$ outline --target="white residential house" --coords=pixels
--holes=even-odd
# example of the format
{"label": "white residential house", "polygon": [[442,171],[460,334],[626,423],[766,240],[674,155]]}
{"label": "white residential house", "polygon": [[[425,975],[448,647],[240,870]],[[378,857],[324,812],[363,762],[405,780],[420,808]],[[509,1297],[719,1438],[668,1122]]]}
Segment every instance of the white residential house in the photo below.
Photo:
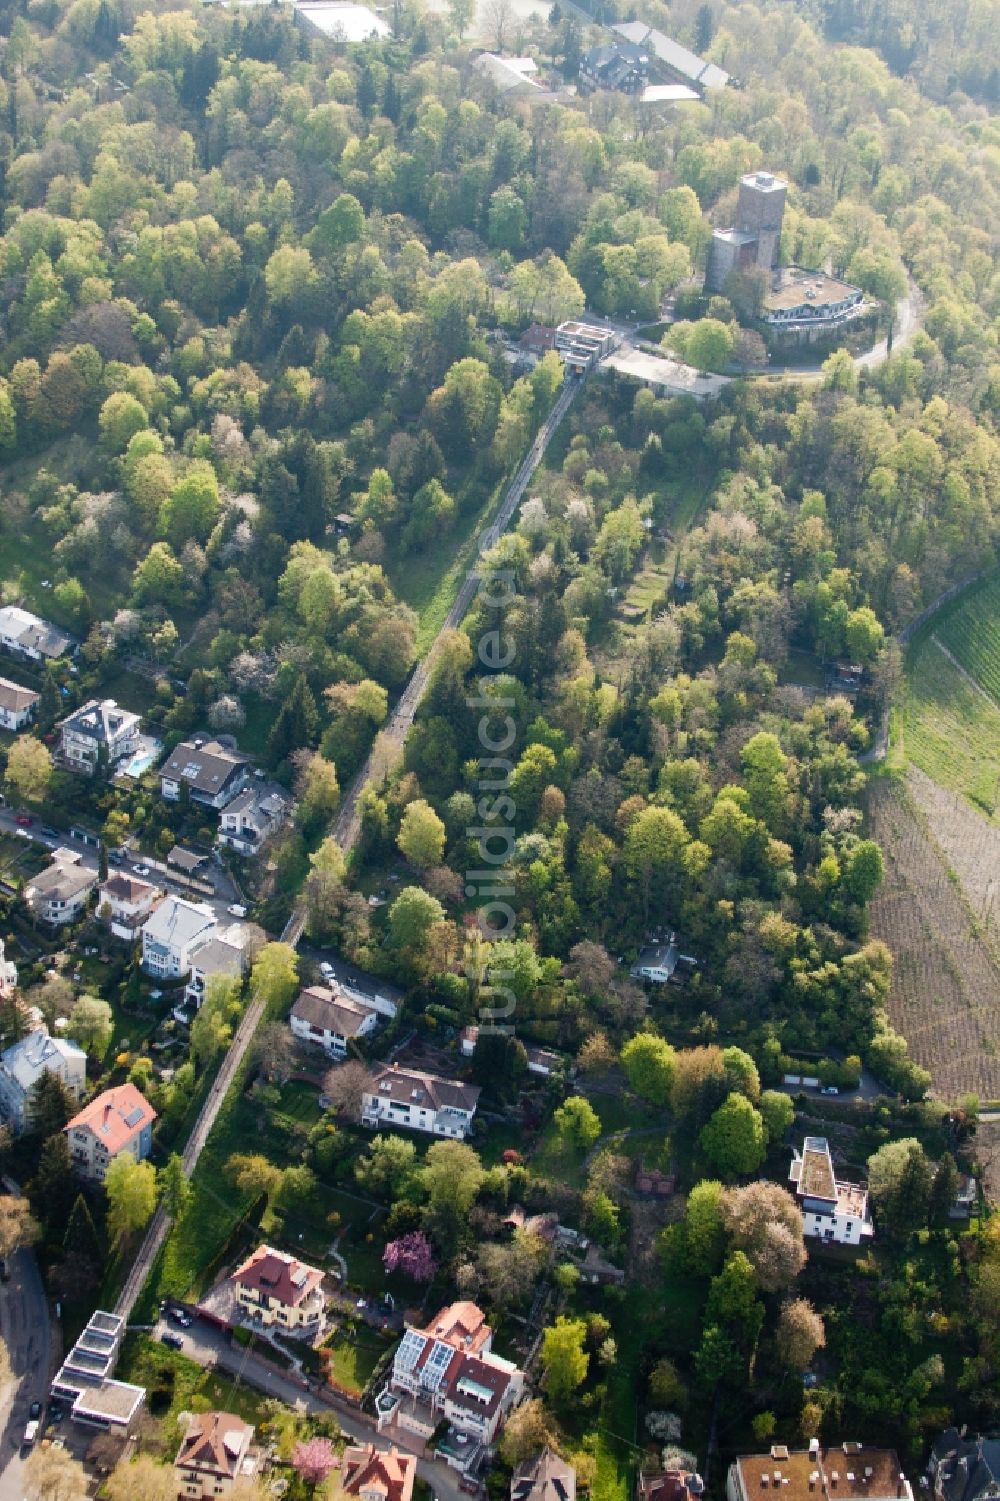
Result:
{"label": "white residential house", "polygon": [[178,745],[160,769],[161,793],[166,800],[178,800],[185,786],[192,801],[217,810],[226,806],[246,784],[251,768],[247,757],[215,740],[196,739]]}
{"label": "white residential house", "polygon": [[788,1178],[796,1187],[796,1193],[803,1215],[805,1236],[836,1244],[857,1245],[874,1234],[868,1200],[868,1192],[866,1186],[836,1180],[827,1138],[807,1136],[804,1140],[802,1152],[794,1151]]}
{"label": "white residential house", "polygon": [[123,941],[131,943],[137,941],[142,927],[164,896],[163,891],[151,883],[122,872],[115,872],[98,888],[97,915],[107,921],[112,934]]}
{"label": "white residential house", "polygon": [[185,992],[185,1001],[193,1002],[196,1009],[201,1007],[209,980],[216,976],[242,981],[248,972],[251,960],[258,945],[255,940],[260,930],[249,926],[233,924],[225,928],[216,928],[190,951],[190,976]]}
{"label": "white residential house", "polygon": [[72,771],[91,776],[102,772],[111,774],[120,763],[132,760],[139,750],[141,741],[141,722],[138,715],[120,708],[113,699],[95,700],[88,702],[61,721],[58,727],[60,735],[59,754],[64,765]]}
{"label": "white residential house", "polygon": [[169,895],[147,920],[142,929],[142,967],[147,973],[161,979],[180,978],[191,970],[192,952],[216,931],[219,922],[210,906]]}
{"label": "white residential house", "polygon": [[290,1029],[297,1039],[322,1047],[333,1058],[344,1059],[351,1041],[373,1033],[378,1023],[378,1012],[347,995],[338,987],[309,986],[300,993],[290,1012]]}
{"label": "white residential house", "polygon": [[24,687],[6,678],[0,677],[0,727],[9,731],[16,731],[24,727],[32,717],[40,697],[39,693]]}
{"label": "white residential house", "polygon": [[657,984],[667,983],[672,977],[677,966],[678,952],[675,945],[672,941],[668,943],[648,944],[640,950],[636,962],[630,969],[630,974],[633,978],[644,979]]}
{"label": "white residential house", "polygon": [[91,893],[98,883],[98,872],[83,865],[81,852],[60,847],[54,851],[51,864],[32,879],[24,889],[24,896],[35,918],[54,926],[65,925],[75,920],[86,908]]}
{"label": "white residential house", "polygon": [[0,646],[12,653],[34,661],[55,660],[66,654],[74,645],[73,638],[32,613],[17,606],[0,607]]}
{"label": "white residential house", "polygon": [[290,794],[278,784],[259,780],[255,778],[222,810],[217,843],[231,848],[242,855],[249,856],[256,854],[262,844],[290,818],[293,802]]}
{"label": "white residential house", "polygon": [[16,1135],[20,1135],[32,1125],[34,1117],[34,1088],[46,1072],[57,1075],[77,1101],[82,1097],[86,1083],[86,1055],[83,1049],[68,1040],[50,1037],[44,1024],[8,1048],[0,1056],[0,1113]]}
{"label": "white residential house", "polygon": [[463,1139],[469,1133],[481,1091],[479,1087],[393,1064],[378,1066],[372,1076],[370,1089],[363,1094],[362,1124],[371,1127],[383,1125],[408,1128],[439,1136]]}
{"label": "white residential house", "polygon": [[408,1326],[397,1350],[388,1383],[376,1400],[376,1418],[379,1431],[391,1423],[421,1438],[428,1438],[442,1421],[449,1423],[461,1442],[447,1444],[440,1450],[450,1466],[464,1472],[481,1457],[483,1449],[494,1442],[506,1417],[524,1392],[524,1377],[518,1366],[492,1352],[492,1332],[479,1308],[472,1302],[458,1302],[444,1309],[423,1330]]}

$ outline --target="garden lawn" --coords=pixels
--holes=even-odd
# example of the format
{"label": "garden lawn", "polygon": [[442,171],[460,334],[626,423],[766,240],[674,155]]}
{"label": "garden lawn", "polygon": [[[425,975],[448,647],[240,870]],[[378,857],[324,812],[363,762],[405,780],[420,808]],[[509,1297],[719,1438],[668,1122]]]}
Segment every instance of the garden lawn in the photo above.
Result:
{"label": "garden lawn", "polygon": [[359,1394],[363,1391],[377,1364],[392,1341],[381,1339],[371,1332],[359,1330],[352,1334],[338,1333],[326,1347],[331,1355],[331,1373],[341,1385]]}
{"label": "garden lawn", "polygon": [[178,1422],[179,1414],[192,1411],[192,1399],[201,1398],[209,1404],[208,1410],[233,1412],[255,1426],[264,1421],[267,1398],[223,1374],[205,1369],[178,1352],[172,1351],[146,1335],[128,1335],[124,1345],[116,1379],[134,1382],[147,1388],[150,1414],[162,1425],[156,1442],[162,1453],[173,1456],[182,1436]]}
{"label": "garden lawn", "polygon": [[1000,818],[1000,627],[996,624],[1000,603],[1000,576],[994,576],[964,593],[953,605],[946,607],[917,635],[908,654],[906,695],[902,714],[895,720],[895,729],[901,729],[904,755],[940,784],[962,794],[991,818]]}

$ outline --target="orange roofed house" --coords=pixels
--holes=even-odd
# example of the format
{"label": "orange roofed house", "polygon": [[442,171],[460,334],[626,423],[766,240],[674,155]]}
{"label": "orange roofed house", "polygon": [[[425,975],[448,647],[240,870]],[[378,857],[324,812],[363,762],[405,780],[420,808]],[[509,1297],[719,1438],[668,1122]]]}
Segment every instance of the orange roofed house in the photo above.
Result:
{"label": "orange roofed house", "polygon": [[371,1443],[346,1447],[341,1460],[340,1491],[341,1495],[358,1497],[362,1501],[411,1501],[416,1473],[416,1457],[399,1451],[393,1445],[385,1452]]}
{"label": "orange roofed house", "polygon": [[140,1162],[150,1155],[153,1128],[156,1112],[135,1084],[126,1083],[104,1091],[88,1103],[65,1127],[70,1154],[75,1171],[87,1180],[103,1182],[111,1161],[126,1152]]}
{"label": "orange roofed house", "polygon": [[389,1380],[375,1404],[379,1431],[391,1424],[427,1440],[442,1421],[450,1427],[437,1449],[452,1467],[463,1472],[475,1466],[483,1450],[494,1443],[505,1417],[521,1398],[525,1379],[517,1366],[492,1352],[492,1332],[478,1306],[465,1300],[445,1308],[423,1329],[408,1327],[397,1350]]}
{"label": "orange roofed house", "polygon": [[818,1440],[812,1439],[808,1450],[792,1450],[780,1445],[771,1446],[770,1454],[738,1457],[731,1466],[727,1478],[727,1501],[757,1501],[776,1493],[784,1501],[913,1501],[913,1493],[894,1450],[869,1447],[858,1442],[845,1442],[838,1446],[821,1449]]}
{"label": "orange roofed house", "polygon": [[249,1450],[255,1430],[236,1415],[225,1412],[215,1411],[193,1415],[174,1461],[179,1496],[204,1501],[208,1498],[228,1494],[237,1478],[254,1475],[258,1469],[257,1456]]}
{"label": "orange roofed house", "polygon": [[235,1272],[232,1279],[238,1307],[248,1320],[267,1326],[275,1324],[289,1330],[302,1328],[321,1321],[326,1306],[322,1288],[323,1272],[298,1261],[295,1257],[262,1245]]}

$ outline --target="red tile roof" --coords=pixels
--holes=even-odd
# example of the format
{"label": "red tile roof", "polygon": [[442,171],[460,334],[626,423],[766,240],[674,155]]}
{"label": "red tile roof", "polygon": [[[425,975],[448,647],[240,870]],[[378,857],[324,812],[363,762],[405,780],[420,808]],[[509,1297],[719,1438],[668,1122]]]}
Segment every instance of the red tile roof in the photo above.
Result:
{"label": "red tile roof", "polygon": [[136,1135],[155,1120],[157,1114],[140,1090],[130,1082],[106,1090],[97,1096],[66,1124],[65,1131],[88,1127],[112,1157],[131,1142]]}
{"label": "red tile roof", "polygon": [[193,1415],[174,1462],[175,1467],[188,1467],[204,1473],[236,1478],[255,1430],[234,1414],[216,1411]]}
{"label": "red tile roof", "polygon": [[375,1493],[389,1501],[411,1501],[416,1470],[416,1456],[402,1453],[392,1446],[386,1451],[379,1450],[374,1444],[347,1447],[343,1454],[341,1475],[343,1492],[355,1496],[367,1496]]}
{"label": "red tile roof", "polygon": [[241,1286],[272,1298],[289,1307],[296,1307],[321,1286],[323,1272],[298,1261],[295,1257],[261,1245],[234,1273],[233,1280]]}

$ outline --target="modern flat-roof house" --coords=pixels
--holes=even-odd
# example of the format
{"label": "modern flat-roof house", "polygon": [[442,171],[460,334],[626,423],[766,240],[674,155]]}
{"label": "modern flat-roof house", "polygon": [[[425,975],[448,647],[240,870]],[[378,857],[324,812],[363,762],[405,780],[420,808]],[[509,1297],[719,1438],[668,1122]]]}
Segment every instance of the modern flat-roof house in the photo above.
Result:
{"label": "modern flat-roof house", "polygon": [[87,1104],[64,1128],[74,1169],[79,1176],[97,1182],[104,1182],[109,1164],[119,1156],[126,1153],[138,1161],[146,1159],[151,1152],[153,1123],[157,1114],[141,1091],[131,1082],[104,1090]]}
{"label": "modern flat-roof house", "polygon": [[869,1209],[867,1188],[862,1185],[838,1181],[835,1177],[829,1145],[826,1138],[807,1136],[804,1140],[802,1152],[794,1151],[788,1178],[796,1187],[796,1193],[803,1215],[805,1236],[840,1244],[857,1245],[874,1233]]}
{"label": "modern flat-roof house", "polygon": [[21,686],[6,678],[0,677],[0,727],[10,731],[15,731],[24,727],[32,717],[40,697],[39,693]]}
{"label": "modern flat-roof house", "polygon": [[201,1008],[208,982],[215,976],[242,981],[248,972],[254,951],[254,935],[260,930],[235,923],[225,928],[218,928],[190,951],[190,976],[185,992],[185,1000],[194,1002],[196,1008]]}
{"label": "modern flat-roof house", "polygon": [[147,920],[142,929],[142,967],[148,973],[158,978],[179,978],[190,971],[193,950],[208,939],[218,928],[218,921],[212,908],[206,904],[193,902],[170,894]]}
{"label": "modern flat-roof house", "polygon": [[81,1098],[86,1084],[86,1052],[76,1044],[62,1038],[51,1037],[43,1025],[7,1048],[0,1056],[0,1113],[16,1136],[31,1128],[34,1120],[34,1088],[46,1072],[57,1075],[77,1102]]}
{"label": "modern flat-roof house", "polygon": [[337,986],[326,987],[316,985],[302,990],[292,1007],[289,1020],[292,1033],[297,1039],[322,1047],[330,1056],[340,1059],[346,1056],[350,1042],[356,1038],[372,1034],[378,1023],[380,1013],[349,996]]}
{"label": "modern flat-roof house", "polygon": [[73,921],[85,910],[90,894],[98,884],[98,872],[83,865],[81,853],[75,850],[61,848],[54,851],[51,864],[29,881],[24,890],[24,896],[35,918],[54,926],[64,925]]}
{"label": "modern flat-roof house", "polygon": [[576,1501],[576,1472],[574,1467],[565,1461],[549,1447],[545,1447],[539,1454],[523,1462],[514,1470],[510,1490],[510,1501]]}
{"label": "modern flat-roof house", "polygon": [[567,320],[557,327],[555,335],[555,348],[565,363],[576,369],[588,369],[617,348],[621,342],[621,336],[616,331],[576,320]]}
{"label": "modern flat-roof house", "polygon": [[969,1435],[952,1426],[940,1434],[931,1447],[927,1475],[935,1501],[994,1501],[1000,1493],[1000,1439]]}
{"label": "modern flat-roof house", "polygon": [[370,1087],[363,1095],[362,1124],[371,1127],[385,1125],[409,1128],[440,1136],[464,1139],[470,1130],[481,1090],[476,1086],[392,1064],[378,1066],[373,1073]]}
{"label": "modern flat-roof house", "polygon": [[97,915],[107,922],[113,935],[125,942],[132,943],[138,940],[141,929],[165,894],[162,890],[149,882],[122,872],[116,872],[98,887]]}
{"label": "modern flat-roof house", "polygon": [[778,270],[774,283],[766,298],[762,317],[766,326],[780,330],[825,333],[851,322],[870,311],[871,306],[861,289],[819,271],[810,271],[795,265]]}
{"label": "modern flat-roof house", "polygon": [[238,1308],[248,1321],[266,1326],[275,1325],[288,1330],[297,1330],[321,1323],[325,1308],[325,1298],[322,1291],[323,1272],[288,1255],[265,1245],[258,1248],[234,1273],[232,1279]]}
{"label": "modern flat-roof house", "polygon": [[72,637],[32,613],[17,606],[0,607],[0,646],[10,652],[34,661],[56,660],[66,654],[75,644]]}
{"label": "modern flat-roof house", "polygon": [[729,1467],[726,1491],[727,1501],[760,1501],[760,1497],[775,1492],[785,1501],[866,1501],[913,1501],[913,1493],[894,1450],[869,1447],[852,1441],[822,1450],[817,1439],[812,1439],[808,1450],[790,1450],[782,1445],[774,1445],[767,1455],[741,1456]]}
{"label": "modern flat-roof house", "polygon": [[113,699],[95,700],[88,702],[61,721],[58,726],[60,736],[59,757],[67,769],[89,776],[112,773],[121,762],[132,760],[139,750],[141,738],[141,721],[138,715],[120,708]]}
{"label": "modern flat-roof house", "polygon": [[386,1450],[382,1450],[372,1443],[348,1446],[342,1455],[340,1482],[340,1490],[343,1495],[357,1497],[362,1501],[411,1501],[416,1473],[416,1456],[399,1451],[393,1444]]}
{"label": "modern flat-roof house", "polygon": [[286,823],[291,814],[293,801],[287,790],[275,783],[253,779],[222,811],[217,839],[219,844],[226,846],[245,856],[255,855],[265,841]]}
{"label": "modern flat-roof house", "polygon": [[117,1314],[99,1310],[95,1312],[50,1384],[51,1397],[70,1405],[72,1418],[83,1425],[125,1435],[140,1411],[145,1398],[145,1388],[112,1379],[125,1331],[125,1319]]}
{"label": "modern flat-roof house", "polygon": [[423,1329],[408,1326],[395,1355],[388,1383],[376,1401],[377,1425],[380,1431],[392,1424],[425,1440],[445,1421],[460,1441],[449,1445],[447,1434],[438,1450],[452,1467],[464,1472],[477,1463],[483,1450],[494,1442],[505,1418],[524,1391],[524,1377],[518,1366],[492,1352],[492,1332],[478,1306],[465,1300],[445,1308]]}
{"label": "modern flat-roof house", "polygon": [[196,739],[178,745],[160,769],[161,793],[166,800],[178,800],[185,786],[193,802],[218,810],[226,806],[245,786],[251,770],[248,758],[214,740]]}
{"label": "modern flat-roof house", "polygon": [[581,92],[600,90],[613,90],[636,96],[643,92],[648,77],[649,51],[644,45],[622,40],[590,48],[582,54],[579,66],[579,85]]}
{"label": "modern flat-roof house", "polygon": [[179,1497],[196,1501],[204,1501],[228,1494],[239,1477],[255,1475],[259,1469],[257,1456],[250,1450],[255,1429],[237,1416],[227,1412],[212,1411],[191,1415],[174,1462]]}

